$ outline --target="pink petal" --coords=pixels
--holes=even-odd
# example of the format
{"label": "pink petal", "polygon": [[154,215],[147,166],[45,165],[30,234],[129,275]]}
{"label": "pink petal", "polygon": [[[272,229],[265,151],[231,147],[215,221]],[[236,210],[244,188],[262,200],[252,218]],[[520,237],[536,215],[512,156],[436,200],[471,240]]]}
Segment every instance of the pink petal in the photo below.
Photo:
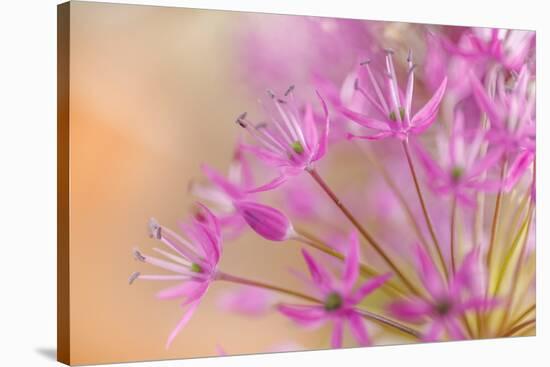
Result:
{"label": "pink petal", "polygon": [[305,260],[309,270],[311,276],[313,280],[319,287],[323,288],[330,288],[330,278],[323,268],[318,265],[308,251],[302,248],[302,254]]}
{"label": "pink petal", "polygon": [[286,240],[292,236],[294,232],[291,222],[285,214],[274,208],[256,202],[248,201],[239,201],[235,203],[236,208],[243,218],[253,230],[261,236],[272,241],[282,241]]}
{"label": "pink petal", "polygon": [[357,341],[361,346],[367,346],[371,344],[370,341],[367,330],[364,324],[364,321],[361,316],[356,313],[352,313],[349,317],[349,323],[350,329],[353,335]]}
{"label": "pink petal", "polygon": [[265,314],[270,309],[273,299],[271,293],[264,289],[244,286],[230,291],[222,295],[219,300],[219,304],[221,308],[229,312],[232,312],[249,316],[260,316]]}
{"label": "pink petal", "polygon": [[335,318],[333,322],[333,329],[331,339],[331,344],[332,348],[341,348],[342,346],[343,334],[343,319],[339,318]]}
{"label": "pink petal", "polygon": [[291,305],[288,304],[281,304],[277,306],[278,311],[300,325],[310,326],[312,325],[316,325],[323,320],[325,313],[323,309],[318,306]]}
{"label": "pink petal", "polygon": [[189,321],[193,315],[196,310],[196,309],[200,303],[201,302],[197,301],[194,303],[189,305],[189,307],[185,312],[183,316],[169,336],[165,347],[168,349],[177,335],[185,326]]}
{"label": "pink petal", "polygon": [[386,132],[383,132],[372,135],[368,135],[364,136],[363,135],[357,136],[359,135],[348,134],[346,138],[350,139],[373,140],[381,140],[390,137],[394,135],[394,133],[390,131]]}
{"label": "pink petal", "polygon": [[288,159],[284,159],[268,150],[263,148],[250,145],[246,144],[242,144],[242,150],[250,152],[255,155],[261,160],[268,165],[275,167],[279,167],[284,166],[288,164]]}
{"label": "pink petal", "polygon": [[417,132],[420,132],[424,130],[432,124],[435,120],[442,99],[445,92],[446,87],[447,83],[447,77],[445,77],[436,91],[429,101],[415,114],[411,121],[411,125],[414,127],[410,130]]}
{"label": "pink petal", "polygon": [[507,191],[511,190],[514,186],[521,178],[525,172],[526,169],[530,166],[534,159],[534,153],[527,151],[518,155],[514,161],[510,166],[504,184],[504,189]]}
{"label": "pink petal", "polygon": [[443,325],[441,322],[437,321],[433,321],[433,322],[426,333],[425,333],[423,337],[423,341],[428,342],[438,341],[440,336],[443,331]]}
{"label": "pink petal", "polygon": [[498,108],[494,102],[487,94],[480,82],[478,78],[471,72],[470,78],[472,89],[475,99],[481,110],[487,114],[488,118],[494,126],[502,127],[503,125],[498,109]]}
{"label": "pink petal", "polygon": [[454,340],[463,340],[466,338],[465,335],[460,326],[455,319],[449,318],[444,321],[445,325],[450,337]]}
{"label": "pink petal", "polygon": [[239,188],[229,181],[215,170],[209,166],[204,163],[201,167],[203,172],[213,184],[217,186],[233,199],[239,198],[243,197],[243,193]]}
{"label": "pink petal", "polygon": [[417,244],[416,249],[420,270],[420,277],[425,287],[434,299],[438,299],[441,295],[445,293],[445,285],[438,270],[430,257],[426,252],[421,246]]}
{"label": "pink petal", "polygon": [[303,119],[303,124],[304,128],[303,131],[306,144],[310,151],[315,151],[319,142],[318,132],[312,107],[309,103],[305,107],[305,111]]}
{"label": "pink petal", "polygon": [[277,177],[265,184],[261,186],[245,191],[249,194],[268,191],[272,190],[280,186],[287,181],[288,177],[286,174],[281,174],[281,175]]}
{"label": "pink petal", "polygon": [[371,293],[377,289],[385,283],[385,282],[393,275],[389,273],[378,276],[372,278],[367,281],[355,291],[352,297],[352,303],[358,303],[362,301],[364,297]]}
{"label": "pink petal", "polygon": [[359,272],[359,240],[356,231],[353,231],[349,237],[349,245],[346,257],[344,269],[343,280],[343,285],[346,293],[350,291],[353,287],[357,279]]}
{"label": "pink petal", "polygon": [[480,174],[493,167],[500,159],[502,157],[503,149],[498,147],[495,147],[489,151],[485,156],[478,161],[468,173],[468,176],[473,177],[477,176]]}
{"label": "pink petal", "polygon": [[342,106],[343,107],[338,108],[342,115],[359,124],[362,126],[372,129],[382,131],[389,131],[390,129],[387,122],[369,117],[369,116],[351,110],[346,107]]}
{"label": "pink petal", "polygon": [[319,141],[317,145],[317,150],[312,158],[312,161],[317,161],[325,155],[328,143],[329,130],[330,118],[329,120],[328,108],[324,100],[317,90],[316,93],[320,100],[322,107],[324,115],[324,123],[319,137]]}
{"label": "pink petal", "polygon": [[432,310],[432,305],[423,300],[419,299],[412,299],[408,300],[398,301],[393,303],[389,305],[388,311],[392,314],[401,319],[412,322],[419,322],[423,320],[425,316],[429,316]]}

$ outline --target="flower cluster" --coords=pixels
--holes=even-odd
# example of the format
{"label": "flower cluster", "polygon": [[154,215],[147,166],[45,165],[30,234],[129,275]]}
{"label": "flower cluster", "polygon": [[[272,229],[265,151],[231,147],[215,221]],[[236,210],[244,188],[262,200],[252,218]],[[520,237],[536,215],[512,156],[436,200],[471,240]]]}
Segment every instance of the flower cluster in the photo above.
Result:
{"label": "flower cluster", "polygon": [[[256,121],[244,112],[235,119],[239,136],[227,175],[203,162],[203,179],[191,182],[189,192],[201,202],[181,228],[182,236],[150,219],[150,237],[163,243],[167,249],[153,248],[159,258],[134,250],[134,258],[162,270],[159,274],[134,273],[129,280],[165,280],[174,284],[158,293],[160,299],[178,299],[186,311],[167,341],[169,346],[199,308],[200,302],[213,282],[240,284],[226,292],[219,306],[227,311],[259,317],[273,311],[289,322],[288,327],[313,328],[328,324],[333,332],[327,345],[335,348],[350,345],[366,346],[392,342],[455,340],[532,334],[535,327],[534,279],[535,151],[535,38],[533,32],[449,27],[397,27],[391,23],[305,19],[302,25],[298,17],[289,24],[302,30],[313,55],[328,55],[320,60],[296,57],[278,70],[267,55],[289,62],[288,55],[276,55],[273,42],[277,29],[263,29],[263,34],[241,38],[241,57],[248,57],[247,63],[258,65],[252,87],[256,89],[258,81],[277,81],[300,74],[299,83],[277,92],[269,90],[261,103],[265,114]],[[226,243],[238,241],[249,229],[260,239],[299,247],[309,275],[291,269],[300,285],[265,282],[222,271],[219,265]],[[397,33],[407,40],[406,44],[384,35]],[[351,60],[348,68],[336,60]],[[413,54],[423,61],[415,65]],[[237,243],[227,251],[239,251]],[[368,47],[358,40],[369,39]]]}

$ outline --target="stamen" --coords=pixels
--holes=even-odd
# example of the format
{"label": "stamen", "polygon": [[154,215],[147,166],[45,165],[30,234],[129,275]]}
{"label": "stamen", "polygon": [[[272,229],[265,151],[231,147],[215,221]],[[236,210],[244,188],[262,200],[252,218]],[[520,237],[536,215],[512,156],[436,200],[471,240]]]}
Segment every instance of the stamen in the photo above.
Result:
{"label": "stamen", "polygon": [[388,55],[392,55],[394,54],[394,50],[390,48],[386,48],[385,50],[384,48],[384,52]]}
{"label": "stamen", "polygon": [[161,239],[161,227],[157,220],[154,218],[150,218],[148,223],[149,235],[152,238],[159,240]]}
{"label": "stamen", "polygon": [[357,77],[354,81],[354,88],[355,90],[359,90],[360,89],[359,84],[359,80]]}
{"label": "stamen", "polygon": [[133,251],[133,255],[136,260],[143,262],[145,262],[146,259],[145,256],[143,256],[139,250],[135,249]]}
{"label": "stamen", "polygon": [[278,103],[284,104],[288,103],[284,100],[279,98],[276,100]]}
{"label": "stamen", "polygon": [[295,88],[295,86],[294,85],[290,85],[284,94],[285,98],[286,97],[291,93],[292,93]]}
{"label": "stamen", "polygon": [[235,122],[241,126],[241,127],[246,128],[247,125],[245,121],[247,114],[247,112],[244,112],[240,115],[239,115]]}
{"label": "stamen", "polygon": [[268,89],[266,92],[270,98],[275,98],[275,93],[272,91]]}
{"label": "stamen", "polygon": [[360,63],[360,66],[365,66],[370,64],[371,62],[371,60],[369,59],[366,60]]}
{"label": "stamen", "polygon": [[132,285],[135,280],[140,276],[140,272],[135,272],[131,274],[128,280],[129,285]]}
{"label": "stamen", "polygon": [[408,50],[407,61],[408,63],[412,62],[412,49],[410,49]]}

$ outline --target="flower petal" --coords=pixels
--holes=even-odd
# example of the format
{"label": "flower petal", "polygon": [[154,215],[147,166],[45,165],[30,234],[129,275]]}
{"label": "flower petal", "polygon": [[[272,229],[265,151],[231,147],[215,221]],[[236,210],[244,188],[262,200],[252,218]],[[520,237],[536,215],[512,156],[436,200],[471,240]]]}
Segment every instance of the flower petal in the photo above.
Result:
{"label": "flower petal", "polygon": [[222,190],[233,199],[244,197],[242,191],[235,185],[228,180],[222,175],[212,168],[206,164],[203,164],[201,167],[203,172],[208,178],[211,182]]}
{"label": "flower petal", "polygon": [[361,285],[354,293],[352,297],[352,302],[357,303],[361,302],[364,298],[366,296],[374,291],[384,284],[393,274],[388,273],[378,276],[374,277],[370,279]]}
{"label": "flower petal", "polygon": [[343,277],[343,285],[346,293],[350,291],[353,287],[357,279],[359,272],[359,241],[358,236],[356,231],[353,231],[350,235],[348,241],[349,243],[345,261]]}
{"label": "flower petal", "polygon": [[168,349],[177,335],[185,326],[189,321],[193,315],[196,310],[196,309],[200,303],[200,300],[197,300],[197,301],[189,305],[189,307],[185,312],[183,316],[178,323],[169,336],[165,347]]}
{"label": "flower petal", "polygon": [[474,97],[481,110],[486,113],[489,120],[494,126],[503,127],[503,122],[500,115],[497,107],[493,100],[490,98],[477,77],[472,72],[470,75],[470,80]]}
{"label": "flower petal", "polygon": [[420,268],[420,278],[426,289],[434,299],[440,298],[445,292],[445,285],[442,280],[441,275],[430,257],[422,247],[418,243],[416,246],[416,251],[418,260],[418,264]]}
{"label": "flower petal", "polygon": [[444,329],[444,325],[439,321],[433,321],[432,323],[424,335],[422,339],[426,342],[431,342],[438,341],[440,336]]}
{"label": "flower petal", "polygon": [[420,132],[424,130],[428,127],[434,122],[437,115],[438,110],[446,88],[447,82],[447,78],[445,77],[436,91],[431,98],[414,116],[411,121],[412,126],[411,130],[415,132]]}
{"label": "flower petal", "polygon": [[363,320],[361,316],[354,312],[348,317],[350,329],[353,335],[361,347],[362,346],[368,346],[371,344],[369,336]]}
{"label": "flower petal", "polygon": [[316,93],[320,100],[322,107],[324,115],[324,121],[319,138],[319,141],[317,145],[317,149],[313,157],[312,156],[312,161],[317,161],[325,155],[327,149],[329,132],[330,120],[328,112],[328,108],[324,100],[318,91]]}
{"label": "flower petal", "polygon": [[341,318],[335,318],[333,322],[333,329],[331,339],[331,347],[334,348],[341,348],[342,346],[343,334],[343,319]]}
{"label": "flower petal", "polygon": [[318,325],[319,322],[322,321],[325,314],[324,310],[318,306],[293,305],[289,304],[281,304],[277,306],[277,310],[298,324],[306,326]]}

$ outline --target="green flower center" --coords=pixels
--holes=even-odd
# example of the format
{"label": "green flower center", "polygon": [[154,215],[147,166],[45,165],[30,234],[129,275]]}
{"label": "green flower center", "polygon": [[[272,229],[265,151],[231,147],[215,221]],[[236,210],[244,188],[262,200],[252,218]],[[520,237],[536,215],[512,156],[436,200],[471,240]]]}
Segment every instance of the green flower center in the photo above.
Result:
{"label": "green flower center", "polygon": [[191,271],[197,273],[202,273],[203,269],[202,268],[199,264],[193,263],[192,263],[191,267]]}
{"label": "green flower center", "polygon": [[299,141],[294,141],[291,146],[294,152],[298,154],[302,154],[304,152],[304,148],[301,142]]}
{"label": "green flower center", "polygon": [[450,301],[446,300],[441,300],[435,304],[435,310],[439,315],[443,316],[447,315],[450,311],[452,307],[452,305]]}
{"label": "green flower center", "polygon": [[464,170],[462,167],[456,166],[452,168],[451,174],[452,180],[456,182],[456,181],[460,180],[463,174],[464,174]]}
{"label": "green flower center", "polygon": [[[391,111],[389,115],[390,120],[395,121],[397,121],[397,116],[395,111]],[[399,111],[401,119],[402,120],[404,120],[405,116],[405,110],[402,106],[401,108],[400,106]]]}
{"label": "green flower center", "polygon": [[337,310],[342,306],[343,302],[342,298],[340,294],[336,292],[331,292],[326,298],[324,303],[324,307],[326,311],[333,311]]}

